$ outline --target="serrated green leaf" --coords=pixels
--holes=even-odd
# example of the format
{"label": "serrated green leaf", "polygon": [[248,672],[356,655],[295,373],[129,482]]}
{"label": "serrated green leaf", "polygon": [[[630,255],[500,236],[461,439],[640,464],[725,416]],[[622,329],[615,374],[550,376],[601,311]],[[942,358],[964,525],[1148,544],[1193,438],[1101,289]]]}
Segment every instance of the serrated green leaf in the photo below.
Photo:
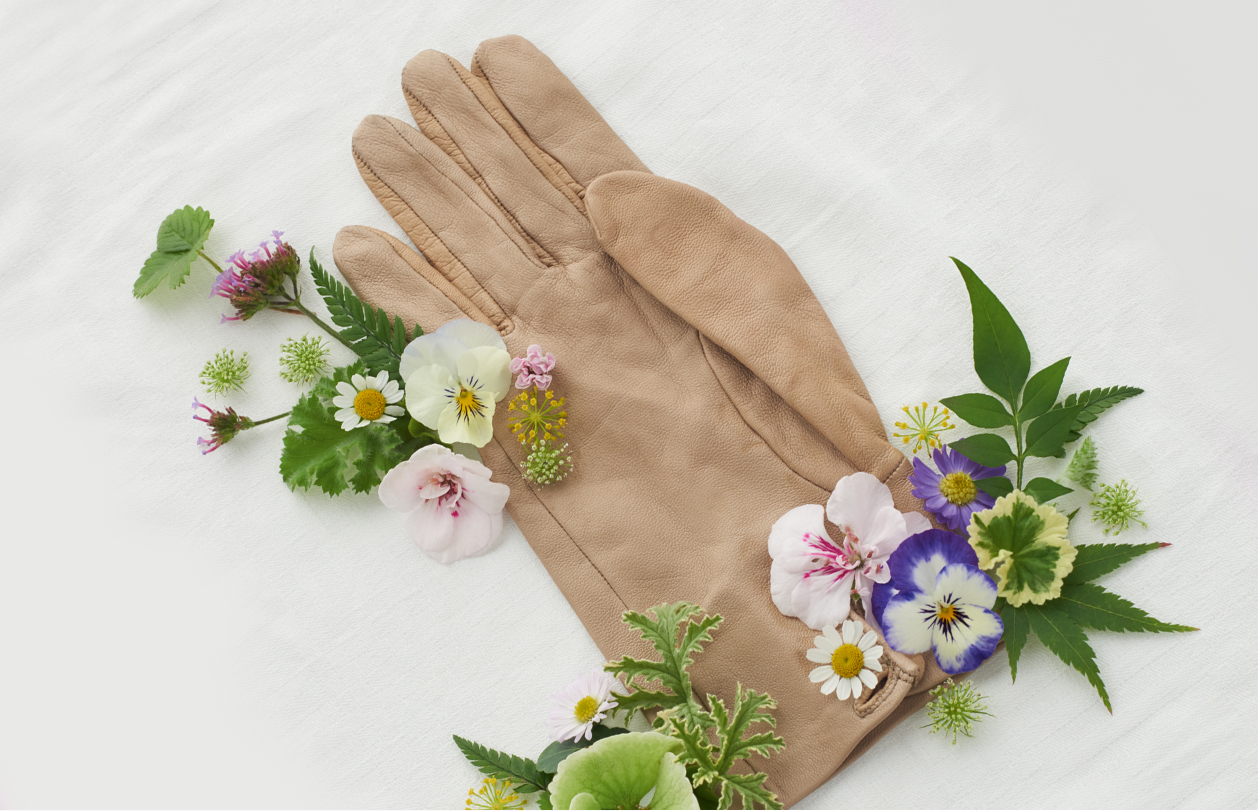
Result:
{"label": "serrated green leaf", "polygon": [[1050,410],[1057,399],[1070,360],[1068,356],[1038,372],[1028,380],[1022,395],[1022,402],[1018,415],[1020,420],[1025,421],[1039,416]]}
{"label": "serrated green leaf", "polygon": [[1046,604],[1060,609],[1081,627],[1120,632],[1186,632],[1200,630],[1189,626],[1166,623],[1153,618],[1127,600],[1106,590],[1097,584],[1089,583],[1068,583],[1063,586],[1061,597]]}
{"label": "serrated green leaf", "polygon": [[530,793],[545,790],[555,775],[542,772],[532,760],[494,750],[456,735],[452,739],[470,763],[488,777],[511,780],[521,792]]}
{"label": "serrated green leaf", "polygon": [[[406,342],[406,330],[399,317],[392,323],[387,313],[361,301],[348,287],[327,273],[316,259],[312,248],[310,256],[310,270],[318,291],[325,301],[334,324],[342,328],[341,335],[361,358],[369,374],[387,371],[392,379],[398,379],[400,358]],[[417,325],[416,335],[422,334]]]}
{"label": "serrated green leaf", "polygon": [[939,401],[957,416],[969,424],[981,428],[998,428],[1013,425],[1013,419],[1005,405],[998,399],[987,394],[975,393],[945,398]]}
{"label": "serrated green leaf", "polygon": [[1003,638],[1008,656],[1012,681],[1016,682],[1017,666],[1023,649],[1028,639],[1030,631],[1029,617],[1018,607],[1011,606],[1006,603],[998,612],[1001,617],[1004,628]]}
{"label": "serrated green leaf", "polygon": [[982,491],[996,498],[1006,495],[1014,489],[1013,484],[1007,477],[1000,476],[974,480],[974,484]]}
{"label": "serrated green leaf", "polygon": [[190,205],[172,212],[160,225],[157,236],[157,250],[167,253],[176,253],[195,252],[202,248],[214,224],[208,212],[199,207],[194,210]]}
{"label": "serrated green leaf", "polygon": [[949,447],[976,463],[989,467],[998,467],[1014,460],[1015,455],[1004,438],[995,434],[986,433],[974,435],[949,443]]}
{"label": "serrated green leaf", "polygon": [[590,746],[594,743],[607,737],[628,732],[625,728],[610,727],[596,722],[591,729],[591,737],[587,739],[556,741],[551,743],[541,752],[536,761],[539,770],[552,773],[556,772],[559,764],[569,755],[576,751]]}
{"label": "serrated green leaf", "polygon": [[133,297],[142,298],[153,292],[164,280],[172,290],[181,285],[190,272],[192,263],[196,257],[195,251],[177,254],[154,251],[145,262],[139,277],[133,287]]}
{"label": "serrated green leaf", "polygon": [[536,798],[540,811],[553,811],[553,806],[551,802],[551,797],[549,791],[541,791]]}
{"label": "serrated green leaf", "polygon": [[1073,490],[1047,478],[1038,477],[1025,484],[1023,490],[1040,504],[1044,504],[1073,492]]}
{"label": "serrated green leaf", "polygon": [[1091,437],[1087,437],[1074,453],[1065,471],[1065,476],[1068,480],[1076,482],[1085,488],[1091,490],[1096,481],[1098,464],[1095,443]]}
{"label": "serrated green leaf", "polygon": [[[691,618],[703,611],[697,605],[681,602],[676,604],[653,607],[650,611],[655,616],[631,611],[623,614],[623,621],[638,631],[660,653],[661,661],[643,660],[627,657],[605,666],[605,670],[622,677],[627,685],[638,691],[657,680],[671,695],[660,692],[651,695],[653,700],[656,695],[667,698],[657,705],[661,709],[677,708],[683,715],[692,719],[696,709],[691,692],[687,669],[693,662],[693,656],[701,650],[704,643],[711,641],[711,633],[723,621],[719,615],[706,616],[696,621]],[[635,677],[644,683],[633,683]],[[636,709],[650,709],[639,705]]]}
{"label": "serrated green leaf", "polygon": [[743,797],[743,808],[754,808],[753,802],[758,803],[762,808],[775,810],[782,809],[783,805],[778,801],[776,796],[763,785],[768,776],[762,772],[748,775],[738,774],[725,775],[721,808],[732,808],[733,790]]}
{"label": "serrated green leaf", "polygon": [[1098,388],[1069,396],[1054,408],[1069,408],[1073,406],[1080,407],[1066,439],[1067,444],[1080,438],[1081,432],[1105,410],[1122,401],[1143,393],[1143,389],[1126,386],[1114,386],[1106,388]]}
{"label": "serrated green leaf", "polygon": [[1077,584],[1091,581],[1116,569],[1123,564],[1164,545],[1156,542],[1144,544],[1082,544],[1074,546],[1077,554],[1071,571],[1063,581],[1068,584]]}
{"label": "serrated green leaf", "polygon": [[1084,675],[1097,691],[1107,709],[1112,713],[1112,707],[1095,659],[1095,653],[1088,643],[1086,633],[1062,610],[1050,604],[1040,605],[1027,604],[1021,608],[1029,620],[1031,628],[1048,649],[1069,665]]}
{"label": "serrated green leaf", "polygon": [[1007,309],[970,268],[952,256],[965,282],[971,303],[973,318],[974,359],[975,370],[983,384],[1010,403],[1015,403],[1030,370],[1030,355],[1024,336]]}
{"label": "serrated green leaf", "polygon": [[1051,410],[1032,421],[1027,428],[1025,454],[1029,456],[1042,457],[1059,456],[1063,454],[1063,447],[1070,431],[1070,427],[1078,412],[1080,407],[1075,407]]}
{"label": "serrated green leaf", "polygon": [[293,489],[317,486],[330,495],[338,495],[351,485],[355,492],[367,492],[380,483],[382,475],[405,459],[400,453],[401,437],[390,425],[373,425],[346,431],[335,417],[336,408],[329,403],[336,394],[335,383],[348,381],[352,375],[364,371],[361,363],[333,370],[332,376],[321,378],[312,390],[298,401],[290,414],[281,452],[280,471],[285,482]]}

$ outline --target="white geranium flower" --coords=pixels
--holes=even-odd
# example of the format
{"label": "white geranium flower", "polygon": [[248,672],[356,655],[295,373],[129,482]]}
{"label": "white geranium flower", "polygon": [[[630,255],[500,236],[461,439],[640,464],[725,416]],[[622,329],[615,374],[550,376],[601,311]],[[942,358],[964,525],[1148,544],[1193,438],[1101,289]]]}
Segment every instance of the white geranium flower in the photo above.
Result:
{"label": "white geranium flower", "polygon": [[860,634],[860,625],[853,621],[843,621],[841,635],[834,626],[823,628],[823,635],[815,637],[814,641],[817,647],[808,650],[806,656],[809,661],[825,664],[812,670],[809,675],[810,682],[821,683],[821,691],[824,696],[834,692],[840,701],[860,697],[863,687],[872,690],[876,685],[875,673],[883,671],[879,660],[883,652],[882,646],[877,644],[878,636],[872,629]]}
{"label": "white geranium flower", "polygon": [[468,319],[457,319],[444,325],[434,332],[416,338],[405,349],[400,364],[400,372],[405,382],[407,410],[417,421],[436,431],[444,443],[464,442],[479,448],[487,444],[492,436],[492,420],[496,402],[506,396],[511,380],[510,357],[500,336],[494,328]]}
{"label": "white geranium flower", "polygon": [[336,384],[339,395],[333,398],[333,405],[339,409],[334,417],[341,422],[343,429],[348,430],[377,422],[388,423],[405,413],[403,408],[395,404],[402,400],[403,394],[397,382],[389,379],[388,371],[382,371],[373,378],[355,374],[351,377],[351,383],[343,382]]}

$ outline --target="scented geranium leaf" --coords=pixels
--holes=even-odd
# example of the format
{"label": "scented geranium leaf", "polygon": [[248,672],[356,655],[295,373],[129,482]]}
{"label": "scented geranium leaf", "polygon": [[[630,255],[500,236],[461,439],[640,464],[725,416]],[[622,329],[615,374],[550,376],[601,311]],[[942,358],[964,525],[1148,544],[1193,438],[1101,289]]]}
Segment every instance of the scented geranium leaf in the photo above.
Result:
{"label": "scented geranium leaf", "polygon": [[[388,370],[391,378],[398,378],[400,357],[408,339],[405,327],[399,316],[392,321],[385,311],[364,303],[345,285],[325,271],[316,259],[312,248],[310,256],[311,273],[317,289],[326,302],[332,322],[342,329],[341,335],[361,358],[369,375]],[[416,337],[422,333],[417,324],[415,332]]]}
{"label": "scented geranium leaf", "polygon": [[400,435],[389,425],[373,425],[346,431],[335,417],[336,408],[331,405],[331,398],[336,396],[335,383],[348,381],[352,375],[363,373],[362,363],[335,369],[330,377],[322,377],[312,390],[298,401],[290,414],[281,452],[280,471],[285,482],[293,489],[317,486],[330,495],[338,495],[351,485],[355,492],[366,492],[380,483],[383,474],[402,461]]}
{"label": "scented geranium leaf", "polygon": [[555,772],[559,764],[569,755],[576,751],[583,749],[604,738],[619,734],[627,733],[628,729],[611,727],[596,723],[592,726],[590,739],[581,738],[577,740],[556,741],[549,744],[538,757],[536,762],[539,769],[546,772]]}
{"label": "scented geranium leaf", "polygon": [[1010,403],[1016,402],[1030,369],[1030,354],[1024,336],[1009,312],[999,300],[968,266],[953,257],[967,287],[973,315],[974,361],[976,373],[987,387]]}
{"label": "scented geranium leaf", "polygon": [[1074,453],[1067,467],[1064,475],[1069,480],[1077,483],[1090,491],[1096,482],[1098,465],[1095,444],[1091,437],[1087,437]]}
{"label": "scented geranium leaf", "polygon": [[1047,478],[1038,477],[1025,484],[1024,491],[1038,503],[1043,504],[1073,492],[1073,490]]}
{"label": "scented geranium leaf", "polygon": [[554,807],[560,809],[642,808],[661,809],[698,809],[699,805],[683,767],[676,757],[684,745],[676,739],[652,731],[614,736],[600,741],[587,748],[572,754],[561,763],[549,789]]}
{"label": "scented geranium leaf", "polygon": [[1093,583],[1068,583],[1063,586],[1061,597],[1048,604],[1060,609],[1081,627],[1120,632],[1186,632],[1200,630],[1189,626],[1166,623],[1155,619],[1125,599]]}
{"label": "scented geranium leaf", "polygon": [[979,567],[995,574],[999,596],[1015,607],[1028,603],[1041,604],[1060,596],[1063,579],[1070,572],[1076,551],[1066,538],[1068,523],[1063,515],[1049,505],[1039,505],[1023,492],[1015,491],[1009,495],[998,498],[992,508],[974,514],[968,527],[969,541],[978,556]]}
{"label": "scented geranium leaf", "polygon": [[1089,582],[1114,570],[1123,564],[1150,551],[1169,545],[1157,542],[1144,544],[1081,544],[1075,546],[1077,555],[1074,561],[1072,570],[1065,579],[1066,584],[1076,584]]}
{"label": "scented geranium leaf", "polygon": [[[626,657],[605,666],[605,670],[620,676],[633,692],[619,700],[621,708],[646,709],[657,707],[666,709],[675,707],[692,721],[697,708],[691,695],[690,680],[687,669],[693,662],[693,656],[701,650],[704,643],[711,641],[711,633],[723,621],[719,615],[705,616],[697,620],[692,619],[703,610],[692,603],[681,602],[675,604],[657,606],[649,610],[650,614],[630,611],[623,614],[623,621],[638,631],[660,653],[661,661],[642,660]],[[649,700],[660,702],[649,706],[633,696],[652,682],[657,681],[672,694],[657,692],[649,693]],[[641,683],[632,682],[636,677]]]}
{"label": "scented geranium leaf", "polygon": [[778,801],[776,796],[763,785],[768,776],[764,773],[748,774],[730,774],[725,776],[720,808],[732,808],[733,793],[737,792],[742,798],[742,807],[749,809],[755,807],[754,803],[765,809],[782,809],[783,805]]}
{"label": "scented geranium leaf", "polygon": [[1066,439],[1067,444],[1080,438],[1081,432],[1103,412],[1117,403],[1143,393],[1143,389],[1127,386],[1115,386],[1106,388],[1098,388],[1069,396],[1061,403],[1053,408],[1079,408]]}
{"label": "scented geranium leaf", "polygon": [[980,490],[996,498],[1009,494],[1013,489],[1013,484],[1007,477],[1000,476],[974,480],[974,483]]}
{"label": "scented geranium leaf", "polygon": [[554,776],[539,769],[536,763],[529,759],[500,752],[456,735],[452,739],[470,763],[488,777],[510,780],[523,794],[541,791],[547,788]]}
{"label": "scented geranium leaf", "polygon": [[1095,653],[1088,643],[1086,633],[1065,612],[1055,606],[1047,605],[1028,605],[1023,608],[1029,620],[1031,628],[1047,648],[1066,663],[1084,675],[1097,691],[1107,709],[1112,713],[1112,707],[1095,660]]}
{"label": "scented geranium leaf", "polygon": [[999,611],[1004,627],[1003,638],[1008,656],[1012,681],[1016,682],[1017,668],[1021,653],[1029,637],[1030,627],[1028,615],[1019,607],[1010,606],[1006,603]]}
{"label": "scented geranium leaf", "polygon": [[167,253],[176,253],[195,252],[202,248],[214,224],[213,220],[208,212],[199,207],[194,210],[190,205],[172,212],[160,225],[157,236],[157,250]]}
{"label": "scented geranium leaf", "polygon": [[980,428],[998,428],[1013,425],[1013,419],[1005,405],[998,399],[987,394],[975,393],[940,399],[941,403],[966,422]]}
{"label": "scented geranium leaf", "polygon": [[1015,459],[1015,455],[1004,438],[998,435],[988,433],[974,435],[949,443],[949,447],[971,460],[981,465],[989,467],[1000,467]]}
{"label": "scented geranium leaf", "polygon": [[1068,408],[1051,410],[1032,421],[1027,428],[1025,452],[1027,456],[1043,457],[1064,456],[1064,446],[1072,424],[1079,410],[1079,405]]}
{"label": "scented geranium leaf", "polygon": [[1028,380],[1022,395],[1022,404],[1018,412],[1019,419],[1025,421],[1044,414],[1052,408],[1057,399],[1070,358],[1066,357],[1038,372]]}

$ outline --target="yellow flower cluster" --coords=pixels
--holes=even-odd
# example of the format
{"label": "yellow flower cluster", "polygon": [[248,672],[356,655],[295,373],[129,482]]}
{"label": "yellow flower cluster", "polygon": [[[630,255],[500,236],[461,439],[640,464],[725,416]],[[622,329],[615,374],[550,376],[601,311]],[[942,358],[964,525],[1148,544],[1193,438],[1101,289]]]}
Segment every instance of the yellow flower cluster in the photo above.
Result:
{"label": "yellow flower cluster", "polygon": [[500,781],[492,777],[486,777],[479,788],[470,789],[466,805],[467,809],[520,809],[524,808],[524,802],[513,790],[513,786],[510,780],[505,780]]}
{"label": "yellow flower cluster", "polygon": [[537,441],[553,441],[564,437],[563,429],[567,421],[567,413],[564,409],[565,397],[556,397],[551,389],[540,393],[535,387],[531,387],[510,400],[507,409],[513,413],[508,420],[509,427],[522,445]]}
{"label": "yellow flower cluster", "polygon": [[912,407],[904,406],[902,409],[907,416],[908,422],[894,422],[895,427],[902,429],[907,433],[893,433],[894,437],[902,439],[904,445],[914,441],[912,452],[916,454],[925,445],[928,450],[942,447],[943,443],[938,436],[944,431],[956,428],[949,421],[950,411],[944,407],[941,415],[939,407],[932,407],[930,416],[925,415],[929,404],[924,402],[919,406]]}

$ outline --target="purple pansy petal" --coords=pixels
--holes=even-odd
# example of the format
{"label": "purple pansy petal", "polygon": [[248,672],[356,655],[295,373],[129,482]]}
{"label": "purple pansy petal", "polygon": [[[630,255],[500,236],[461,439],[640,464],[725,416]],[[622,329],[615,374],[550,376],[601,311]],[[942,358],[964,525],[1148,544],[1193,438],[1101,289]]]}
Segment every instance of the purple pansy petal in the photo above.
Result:
{"label": "purple pansy petal", "polygon": [[972,670],[993,654],[1003,634],[1003,623],[999,616],[987,608],[969,605],[957,606],[965,613],[965,619],[952,622],[947,632],[937,625],[933,631],[932,638],[936,659],[944,672],[954,675]]}
{"label": "purple pansy petal", "polygon": [[884,583],[878,583],[874,585],[871,597],[871,610],[872,618],[880,629],[883,628],[883,614],[888,603],[892,596],[897,593],[892,583],[889,581]]}
{"label": "purple pansy petal", "polygon": [[948,564],[959,563],[977,566],[978,560],[975,552],[968,542],[953,533],[942,530],[934,529],[911,536],[905,540],[889,558],[888,562],[895,587],[901,591],[911,590],[933,594],[938,573]]}

